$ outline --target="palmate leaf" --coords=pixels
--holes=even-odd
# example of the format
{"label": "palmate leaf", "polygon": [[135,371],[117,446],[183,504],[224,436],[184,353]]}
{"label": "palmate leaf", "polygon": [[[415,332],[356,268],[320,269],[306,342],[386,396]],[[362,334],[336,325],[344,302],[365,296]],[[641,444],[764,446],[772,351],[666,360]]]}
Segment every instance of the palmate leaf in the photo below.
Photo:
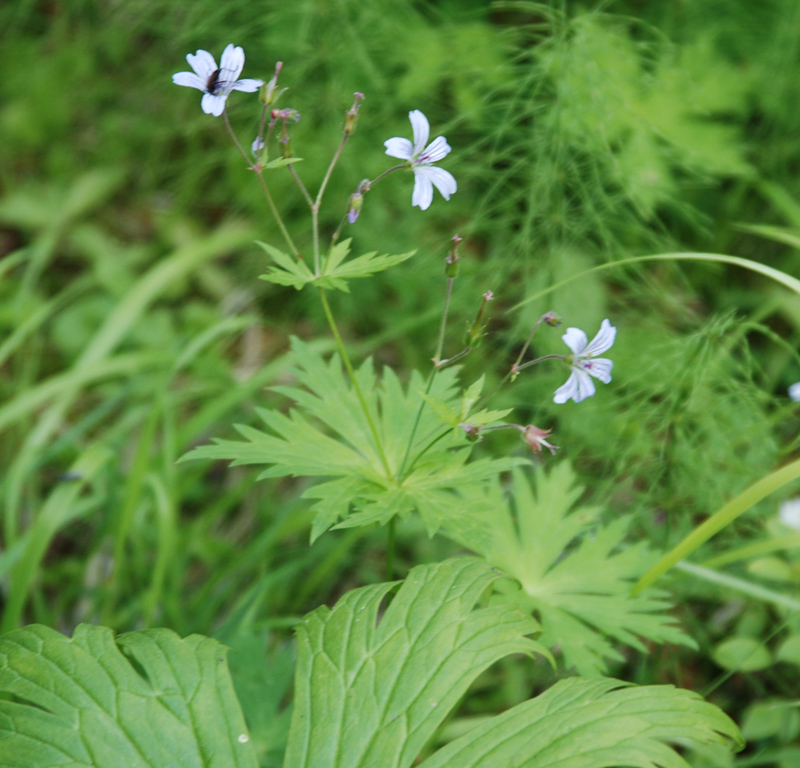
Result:
{"label": "palmate leaf", "polygon": [[[287,415],[275,410],[257,411],[270,432],[243,426],[236,426],[247,442],[216,440],[214,445],[199,447],[183,458],[227,459],[235,464],[266,464],[272,466],[259,477],[302,476],[329,478],[305,491],[304,497],[316,500],[313,509],[318,513],[312,526],[312,541],[332,526],[349,527],[387,522],[392,516],[419,512],[431,536],[453,516],[462,517],[481,496],[480,490],[487,480],[521,462],[516,459],[486,459],[468,463],[471,447],[462,434],[455,434],[423,400],[425,382],[416,371],[405,389],[393,371],[386,367],[379,383],[369,360],[355,373],[377,430],[388,468],[387,472],[361,404],[336,355],[327,362],[305,343],[293,338],[294,375],[299,386],[275,388],[297,404]],[[430,390],[430,397],[445,404],[457,402],[456,369],[447,369],[438,373]],[[411,450],[408,446],[420,406],[424,404]]]}
{"label": "palmate leaf", "polygon": [[0,700],[0,765],[4,768],[95,768],[100,765],[139,768],[258,768],[225,662],[226,648],[215,640],[195,635],[182,639],[167,629],[131,632],[115,638],[111,629],[80,624],[71,640],[46,626],[35,625],[0,636],[0,693],[11,697]]}
{"label": "palmate leaf", "polygon": [[270,256],[277,266],[270,266],[267,273],[259,278],[274,283],[295,287],[298,291],[310,282],[321,288],[339,290],[349,293],[348,280],[367,277],[403,262],[414,255],[414,251],[402,254],[390,255],[378,255],[376,251],[364,254],[349,261],[344,261],[349,254],[351,239],[346,239],[332,246],[322,265],[321,274],[314,275],[304,262],[284,253],[278,249],[261,242],[257,242]]}
{"label": "palmate leaf", "polygon": [[606,673],[606,659],[623,660],[611,641],[617,641],[644,651],[641,639],[695,645],[664,611],[671,606],[654,591],[634,598],[629,595],[633,583],[652,563],[654,558],[643,543],[620,549],[629,521],[620,518],[606,525],[599,525],[600,509],[577,505],[582,489],[575,486],[575,478],[567,462],[554,466],[549,473],[537,472],[535,493],[523,472],[515,472],[512,487],[513,511],[497,483],[489,488],[484,505],[477,507],[482,528],[475,523],[468,531],[457,518],[447,527],[454,538],[487,558],[489,562],[515,578],[520,586],[501,583],[502,596],[535,612],[545,629],[541,640],[549,646],[560,645],[567,666],[574,666],[581,674],[589,676]]}
{"label": "palmate leaf", "polygon": [[[380,603],[394,585],[377,584],[347,593],[332,610],[321,607],[299,625],[295,704],[284,768],[409,768],[477,676],[491,664],[509,653],[543,652],[543,648],[524,636],[537,630],[537,624],[507,603],[475,609],[476,602],[498,575],[485,563],[469,557],[414,568],[378,623]],[[689,768],[669,744],[741,742],[737,727],[727,716],[695,694],[665,686],[635,688],[618,681],[573,679],[562,681],[536,699],[514,707],[440,749],[421,763],[424,768],[550,768],[608,768],[622,765],[646,768]]]}

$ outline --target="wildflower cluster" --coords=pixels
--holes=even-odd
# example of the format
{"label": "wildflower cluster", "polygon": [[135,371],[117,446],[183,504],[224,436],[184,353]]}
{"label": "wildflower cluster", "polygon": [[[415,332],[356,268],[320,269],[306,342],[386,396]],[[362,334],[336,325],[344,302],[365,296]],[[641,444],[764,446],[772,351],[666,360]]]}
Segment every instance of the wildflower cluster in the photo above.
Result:
{"label": "wildflower cluster", "polygon": [[[299,288],[309,282],[324,279],[318,243],[317,216],[323,192],[345,142],[355,131],[364,94],[355,92],[353,106],[345,113],[342,141],[329,168],[317,198],[313,199],[298,176],[288,128],[301,119],[299,112],[290,108],[278,108],[275,103],[287,89],[277,87],[283,63],[277,62],[273,76],[268,82],[258,79],[239,79],[244,66],[245,57],[242,48],[231,44],[223,52],[219,67],[211,54],[201,49],[186,57],[193,71],[173,74],[173,83],[202,90],[201,107],[206,114],[225,117],[226,125],[245,160],[249,161],[232,131],[225,112],[227,98],[234,91],[259,92],[263,110],[258,134],[250,146],[252,157],[251,169],[261,174],[264,170],[284,166],[289,168],[314,215],[315,239],[314,271],[288,262],[268,279]],[[411,205],[426,211],[432,204],[434,186],[447,201],[459,188],[453,174],[435,165],[446,158],[452,149],[443,135],[430,141],[430,123],[421,110],[409,111],[413,140],[394,136],[384,142],[385,154],[404,162],[386,170],[375,179],[363,179],[349,197],[342,222],[331,240],[335,244],[345,223],[355,224],[361,214],[367,194],[376,183],[396,170],[410,170],[415,177]],[[607,318],[602,321],[599,332],[590,343],[581,328],[569,327],[561,338],[572,352],[565,355],[553,354],[522,362],[535,333],[542,323],[557,328],[562,322],[554,312],[547,312],[537,321],[509,373],[511,382],[525,369],[546,359],[560,359],[570,373],[567,381],[555,391],[553,400],[557,405],[572,401],[579,403],[595,394],[594,379],[610,384],[613,362],[600,356],[609,350],[615,341],[616,329]],[[456,250],[461,238],[455,235],[451,255],[445,259],[448,290],[438,349],[433,359],[435,372],[449,366],[463,358],[485,335],[484,312],[494,293],[486,291],[474,322],[467,328],[465,350],[443,360],[441,352],[450,293],[461,259]],[[503,428],[518,428],[524,441],[535,454],[545,448],[555,455],[556,448],[548,439],[552,431],[531,425],[501,424],[491,426],[464,421],[458,425],[469,440],[478,440],[487,430]],[[278,214],[263,180],[262,187],[285,238],[298,259],[302,259]],[[270,162],[268,152],[269,141],[276,129],[282,157]],[[323,285],[337,285],[331,278]]]}

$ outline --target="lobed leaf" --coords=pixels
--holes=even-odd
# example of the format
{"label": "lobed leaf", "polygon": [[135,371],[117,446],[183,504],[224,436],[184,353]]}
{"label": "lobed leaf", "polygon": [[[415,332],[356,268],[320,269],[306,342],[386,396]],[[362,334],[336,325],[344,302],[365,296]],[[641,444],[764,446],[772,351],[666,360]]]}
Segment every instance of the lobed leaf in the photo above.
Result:
{"label": "lobed leaf", "polygon": [[47,627],[34,625],[0,636],[0,691],[11,698],[0,700],[0,764],[9,768],[47,768],[54,766],[81,768],[123,765],[130,768],[257,768],[257,763],[225,663],[226,648],[213,639],[194,635],[182,639],[166,628],[133,632],[116,637],[109,628],[79,625],[70,639]]}
{"label": "lobed leaf", "polygon": [[607,659],[623,660],[611,640],[644,650],[640,637],[656,641],[694,645],[665,612],[670,605],[656,593],[634,598],[629,594],[633,581],[651,565],[652,557],[643,543],[621,548],[628,522],[620,518],[604,526],[599,523],[600,509],[577,505],[581,492],[567,463],[554,466],[548,475],[538,471],[535,490],[520,471],[514,473],[512,488],[513,512],[497,483],[490,487],[483,506],[477,507],[478,523],[466,532],[461,518],[447,528],[453,537],[486,557],[489,562],[515,578],[520,585],[501,584],[502,596],[535,612],[544,627],[543,643],[561,647],[566,664],[589,676],[605,673]]}

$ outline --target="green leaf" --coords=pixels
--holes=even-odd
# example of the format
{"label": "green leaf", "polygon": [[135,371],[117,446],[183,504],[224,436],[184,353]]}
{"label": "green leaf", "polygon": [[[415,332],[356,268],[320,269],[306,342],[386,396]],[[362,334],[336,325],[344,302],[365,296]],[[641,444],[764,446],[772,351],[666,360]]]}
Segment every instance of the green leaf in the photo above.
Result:
{"label": "green leaf", "polygon": [[371,252],[345,262],[344,260],[350,251],[351,239],[347,239],[333,246],[325,262],[322,276],[316,281],[321,288],[341,290],[345,292],[349,292],[347,280],[367,277],[403,262],[413,256],[416,251],[394,255],[377,255],[377,252]]}
{"label": "green leaf", "polygon": [[409,766],[477,676],[491,664],[509,653],[547,652],[524,635],[537,631],[537,624],[521,612],[506,605],[472,609],[496,577],[487,565],[476,559],[462,558],[413,569],[378,623],[381,603],[395,585],[390,583],[374,585],[348,592],[332,610],[323,606],[312,613],[298,626],[298,655],[294,709],[285,768],[326,768],[336,766],[398,768]]}
{"label": "green leaf", "polygon": [[303,161],[303,159],[298,157],[285,158],[281,157],[282,158],[277,158],[269,162],[262,166],[263,169],[268,170],[280,168]]}
{"label": "green leaf", "polygon": [[512,485],[513,513],[498,483],[490,487],[484,506],[478,508],[478,520],[484,527],[474,526],[469,533],[463,527],[465,515],[447,529],[457,540],[486,557],[488,561],[516,579],[520,585],[501,584],[503,597],[536,612],[545,631],[541,641],[550,646],[560,645],[567,665],[588,676],[605,673],[607,659],[623,660],[611,640],[645,650],[638,637],[687,645],[693,644],[663,611],[670,605],[656,594],[634,599],[629,595],[632,582],[653,561],[644,544],[621,547],[628,523],[620,517],[607,525],[599,525],[599,508],[578,506],[581,491],[567,462],[555,465],[549,473],[537,472],[535,492],[522,472],[515,472]]}
{"label": "green leaf", "polygon": [[[547,652],[525,636],[537,630],[537,623],[506,603],[475,608],[476,603],[498,577],[487,564],[472,558],[459,558],[413,569],[382,616],[379,608],[394,584],[377,584],[349,592],[331,609],[323,607],[308,615],[298,628],[298,655],[295,702],[284,768],[374,768],[409,768],[481,671],[509,653]],[[727,716],[695,694],[668,686],[631,687],[622,681],[572,678],[558,683],[542,695],[485,722],[424,760],[420,768],[492,768],[512,765],[518,768],[609,768],[620,765],[648,768],[688,768],[686,763],[668,744],[742,744],[737,727]]]}
{"label": "green leaf", "polygon": [[307,283],[315,281],[315,277],[303,261],[288,255],[268,244],[258,241],[258,245],[264,249],[278,266],[270,266],[267,273],[258,277],[260,279],[278,284],[291,286],[300,291]]}
{"label": "green leaf", "polygon": [[[488,479],[521,463],[520,459],[481,460],[467,464],[471,449],[464,436],[444,426],[434,410],[423,407],[413,445],[407,450],[426,384],[416,371],[405,389],[393,371],[386,367],[379,383],[369,360],[355,373],[379,435],[390,471],[387,475],[357,394],[346,377],[337,355],[327,362],[305,343],[293,338],[294,376],[300,386],[275,387],[299,406],[286,415],[278,411],[258,410],[259,415],[270,431],[266,432],[247,426],[236,426],[247,442],[221,440],[194,450],[184,458],[227,459],[235,464],[270,464],[260,477],[306,476],[330,479],[306,490],[303,497],[314,499],[315,518],[311,534],[313,540],[334,525],[350,527],[384,523],[394,516],[418,511],[431,535],[453,518],[463,515],[481,495],[481,487]],[[457,400],[455,368],[437,373],[429,397],[450,409]]]}
{"label": "green leaf", "polygon": [[11,697],[0,701],[0,739],[3,767],[15,768],[122,766],[133,768],[258,768],[225,662],[226,648],[216,641],[196,635],[182,639],[167,629],[131,632],[115,638],[111,629],[80,625],[70,639],[47,627],[35,625],[0,636],[0,691]]}
{"label": "green leaf", "polygon": [[493,768],[510,765],[521,768],[614,768],[625,765],[640,768],[690,768],[688,764],[669,744],[684,745],[688,742],[735,745],[741,748],[744,744],[737,727],[724,713],[694,693],[665,685],[636,687],[613,679],[590,680],[572,678],[561,681],[535,699],[518,705],[452,742],[420,764],[420,768]]}
{"label": "green leaf", "polygon": [[726,669],[737,672],[750,672],[765,669],[772,664],[771,654],[760,639],[749,637],[735,637],[724,641],[715,648],[712,657],[717,664]]}

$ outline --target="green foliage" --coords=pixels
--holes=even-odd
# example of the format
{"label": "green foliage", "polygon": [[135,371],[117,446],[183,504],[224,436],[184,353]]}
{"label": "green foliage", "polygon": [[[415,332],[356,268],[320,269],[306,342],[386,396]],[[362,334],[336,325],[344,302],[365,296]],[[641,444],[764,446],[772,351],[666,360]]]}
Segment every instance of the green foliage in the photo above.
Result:
{"label": "green foliage", "polygon": [[509,505],[498,482],[490,485],[478,522],[462,531],[455,522],[449,530],[458,539],[519,582],[519,586],[504,584],[499,587],[504,598],[535,612],[544,627],[543,642],[551,647],[560,646],[567,666],[573,666],[583,675],[603,674],[607,669],[607,659],[623,660],[609,639],[645,650],[638,637],[692,645],[691,640],[663,613],[670,603],[653,595],[633,600],[629,593],[633,582],[654,560],[644,543],[621,547],[629,521],[622,517],[604,525],[600,523],[600,509],[577,504],[582,492],[568,463],[562,462],[546,473],[541,470],[536,473],[535,492],[522,471],[514,471]]}
{"label": "green foliage", "polygon": [[12,698],[0,701],[0,744],[2,765],[12,768],[43,768],[66,765],[83,768],[124,764],[136,768],[158,768],[172,766],[187,768],[255,768],[257,763],[225,663],[226,648],[214,640],[195,635],[182,639],[169,630],[144,630],[115,637],[108,628],[79,625],[71,640],[47,627],[35,625],[0,637],[0,691]]}
{"label": "green foliage", "polygon": [[[480,673],[507,654],[550,654],[527,635],[538,632],[538,623],[507,603],[475,608],[499,575],[479,559],[459,558],[413,569],[379,620],[381,604],[396,584],[376,584],[347,592],[333,609],[318,608],[299,624],[295,699],[284,768],[325,768],[338,765],[410,768]],[[258,764],[227,671],[224,646],[196,635],[181,640],[169,630],[146,630],[115,637],[109,629],[80,625],[71,640],[46,627],[34,626],[0,637],[0,690],[10,697],[0,702],[0,737],[3,765],[27,768],[128,764],[137,768],[193,766],[253,768]],[[628,688],[618,681],[563,680],[538,698],[515,707],[457,739],[421,762],[427,768],[494,765],[514,761],[529,768],[544,768],[566,761],[585,768],[607,768],[614,765],[686,767],[670,743],[740,743],[738,729],[723,713],[694,694],[667,686]]]}
{"label": "green foliage", "polygon": [[[332,526],[340,528],[386,523],[396,515],[405,516],[415,510],[420,514],[431,536],[450,519],[464,516],[483,482],[520,462],[514,459],[480,459],[467,463],[472,448],[465,439],[444,426],[435,412],[423,406],[424,382],[415,372],[405,392],[393,370],[386,368],[379,384],[369,360],[355,374],[374,423],[378,424],[379,445],[375,440],[355,389],[347,379],[337,355],[327,363],[308,344],[293,339],[294,373],[300,386],[274,388],[294,401],[301,410],[293,410],[287,415],[275,410],[257,411],[272,433],[245,426],[236,427],[248,442],[215,440],[215,445],[196,448],[185,459],[230,459],[234,466],[244,464],[272,464],[260,477],[303,476],[336,478],[316,485],[303,492],[305,498],[319,499],[312,507],[316,514],[312,529],[312,541]],[[429,396],[447,405],[456,401],[456,372],[451,368],[435,375]],[[419,424],[413,429],[419,412]]]}
{"label": "green foliage", "polygon": [[[377,584],[347,593],[332,610],[322,607],[306,618],[298,629],[297,693],[285,768],[326,768],[334,765],[409,767],[475,677],[490,664],[509,653],[544,650],[523,636],[536,630],[537,624],[506,603],[472,610],[477,600],[497,576],[481,561],[462,558],[413,569],[378,623],[379,607],[392,584]],[[535,768],[558,765],[604,768],[617,765],[687,767],[668,743],[741,741],[736,726],[720,711],[696,695],[667,686],[629,688],[615,680],[588,681],[575,679],[562,681],[538,698],[517,706],[459,738],[420,763],[425,768],[493,766],[511,764]]]}
{"label": "green foliage", "polygon": [[390,268],[410,258],[414,252],[396,255],[378,255],[374,252],[365,254],[343,263],[350,251],[351,239],[347,239],[332,246],[328,255],[324,260],[321,275],[314,275],[301,259],[293,258],[265,243],[258,243],[279,266],[269,268],[268,273],[259,277],[263,280],[293,287],[300,291],[306,284],[313,283],[323,289],[334,289],[349,293],[347,280],[367,277]]}

